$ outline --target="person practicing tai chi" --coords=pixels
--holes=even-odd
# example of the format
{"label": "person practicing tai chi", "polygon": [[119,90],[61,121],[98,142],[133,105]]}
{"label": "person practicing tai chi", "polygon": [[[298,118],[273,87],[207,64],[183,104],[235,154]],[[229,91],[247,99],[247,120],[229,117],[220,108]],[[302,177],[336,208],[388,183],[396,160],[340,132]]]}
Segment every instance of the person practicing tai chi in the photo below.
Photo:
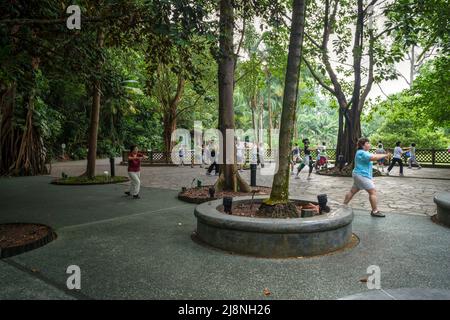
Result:
{"label": "person practicing tai chi", "polygon": [[307,180],[311,180],[311,174],[313,170],[314,164],[312,160],[311,151],[309,148],[310,143],[308,139],[303,139],[304,147],[304,158],[302,162],[298,167],[297,173],[295,177],[295,179],[300,179],[299,175],[301,171],[305,166],[309,166],[309,171]]}
{"label": "person practicing tai chi", "polygon": [[294,165],[298,163],[300,160],[300,150],[297,143],[296,142],[295,146],[292,151],[291,171],[291,174],[294,175]]}
{"label": "person practicing tai chi", "polygon": [[400,167],[400,176],[403,176],[403,163],[401,158],[402,158],[403,151],[401,147],[401,143],[399,140],[397,143],[396,141],[396,146],[394,149],[394,153],[393,158],[390,165],[387,170],[387,174],[389,177],[390,172],[395,164],[396,163],[398,162]]}
{"label": "person practicing tai chi", "polygon": [[[384,172],[384,168],[385,158],[380,158],[382,159],[377,160],[377,166],[380,171]],[[380,144],[379,142],[378,147],[376,150],[376,154],[385,154],[386,152],[381,143]],[[381,171],[380,169],[381,167]]]}
{"label": "person practicing tai chi", "polygon": [[354,169],[352,173],[353,181],[353,185],[350,191],[345,196],[344,203],[346,206],[358,191],[365,190],[369,193],[369,200],[372,208],[371,215],[375,217],[386,217],[377,208],[377,196],[375,187],[372,176],[372,161],[377,161],[388,156],[387,154],[372,154],[368,151],[371,147],[367,138],[360,138],[357,143],[357,147],[358,149],[355,155],[354,162]]}
{"label": "person practicing tai chi", "polygon": [[140,188],[140,175],[141,159],[147,159],[148,157],[138,152],[137,146],[133,145],[130,149],[130,153],[128,156],[128,173],[131,182],[129,191],[124,192],[127,196],[131,196],[135,199],[140,198],[139,194]]}
{"label": "person practicing tai chi", "polygon": [[410,156],[408,160],[408,168],[411,169],[412,169],[412,164],[414,164],[418,166],[418,169],[420,169],[422,168],[420,164],[417,162],[416,157],[416,144],[414,143],[412,143],[410,149],[409,147]]}

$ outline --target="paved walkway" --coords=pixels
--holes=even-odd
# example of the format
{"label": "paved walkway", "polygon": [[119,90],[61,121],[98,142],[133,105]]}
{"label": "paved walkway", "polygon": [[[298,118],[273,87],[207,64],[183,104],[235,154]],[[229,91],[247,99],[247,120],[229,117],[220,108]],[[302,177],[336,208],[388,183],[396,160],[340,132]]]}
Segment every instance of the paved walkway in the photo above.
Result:
{"label": "paved walkway", "polygon": [[[176,191],[157,188],[142,188],[142,200],[133,200],[122,196],[124,185],[78,186],[58,186],[49,184],[50,177],[36,177],[0,179],[0,223],[13,222],[38,222],[48,224],[56,229],[57,239],[43,247],[14,257],[0,260],[0,299],[255,299],[336,299],[370,291],[361,279],[367,278],[367,268],[373,264],[381,268],[381,288],[389,293],[391,289],[410,288],[450,290],[450,229],[432,223],[430,217],[390,213],[386,219],[371,218],[366,211],[355,210],[353,230],[361,242],[353,249],[325,256],[305,259],[262,259],[229,254],[201,246],[191,241],[190,236],[197,226],[193,213],[194,205],[183,203],[176,199]],[[78,265],[81,270],[81,291],[66,290],[68,265]],[[169,170],[168,181],[175,181],[174,172]],[[272,293],[266,297],[263,292],[266,287]],[[163,179],[155,174],[154,179]]]}
{"label": "paved walkway", "polygon": [[[436,207],[433,201],[433,197],[437,192],[444,191],[450,192],[450,169],[424,168],[420,170],[414,169],[405,169],[405,177],[398,177],[398,167],[394,167],[390,176],[376,177],[374,181],[377,187],[379,196],[379,209],[385,212],[398,212],[410,214],[432,215],[436,214]],[[179,190],[184,186],[190,186],[194,179],[200,179],[203,184],[212,184],[216,181],[217,177],[205,175],[205,170],[198,167],[193,168],[188,167],[143,167],[141,175],[142,185],[145,186],[175,190]],[[301,180],[291,179],[290,190],[292,195],[301,196],[307,199],[316,199],[317,194],[324,193],[328,194],[329,199],[341,203],[345,194],[352,185],[352,178],[322,176],[313,173],[312,180],[307,181],[307,167],[300,174]],[[52,175],[56,177],[61,176],[61,172],[71,175],[79,175],[84,172],[86,161],[75,161],[73,162],[60,162],[52,165]],[[368,196],[366,192],[361,192],[352,199],[351,205],[356,208],[371,209],[368,200]],[[257,185],[271,186],[273,177],[258,174]],[[97,174],[110,170],[108,160],[99,160],[97,166]],[[116,165],[116,175],[126,175],[126,166]],[[250,182],[250,170],[245,170],[242,174]]]}

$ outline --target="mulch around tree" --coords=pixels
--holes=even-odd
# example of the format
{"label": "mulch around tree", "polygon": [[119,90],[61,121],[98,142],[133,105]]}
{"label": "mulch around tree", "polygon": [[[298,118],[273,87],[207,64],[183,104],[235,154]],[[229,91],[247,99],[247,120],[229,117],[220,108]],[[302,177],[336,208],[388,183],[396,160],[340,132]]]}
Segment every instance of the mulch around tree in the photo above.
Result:
{"label": "mulch around tree", "polygon": [[[349,166],[345,166],[342,170],[342,171],[337,167],[328,168],[317,171],[317,174],[322,175],[334,176],[351,177],[352,175],[353,168]],[[381,172],[377,169],[373,169],[373,177],[377,177],[382,176]]]}
{"label": "mulch around tree", "polygon": [[104,184],[121,183],[129,181],[129,178],[124,176],[116,176],[112,177],[104,175],[98,175],[91,179],[85,176],[77,176],[62,178],[57,178],[51,181],[52,184],[61,185],[95,185]]}
{"label": "mulch around tree", "polygon": [[[215,192],[214,198],[210,198],[209,191],[210,186],[206,186],[191,188],[186,189],[186,191],[182,191],[178,194],[178,198],[183,201],[191,203],[200,204],[209,201],[219,199],[226,197],[251,196],[253,193],[225,191]],[[271,191],[270,187],[259,186],[257,187],[252,187],[252,190],[255,191],[255,195],[269,195]]]}
{"label": "mulch around tree", "polygon": [[[257,214],[257,212],[261,204],[262,203],[255,203],[252,205],[249,201],[244,203],[240,203],[232,207],[232,211],[231,215],[242,216],[247,217],[260,218]],[[309,202],[303,201],[292,201],[296,208],[300,214],[302,209],[314,209],[313,216],[320,215],[319,210],[319,206]],[[223,207],[221,207],[217,210],[225,214],[229,213],[225,213]],[[284,218],[283,216],[278,218]],[[262,219],[266,217],[261,217]]]}
{"label": "mulch around tree", "polygon": [[6,258],[41,247],[55,239],[56,239],[56,235],[50,227],[41,224],[21,223],[9,223],[7,224],[0,224],[0,258]]}

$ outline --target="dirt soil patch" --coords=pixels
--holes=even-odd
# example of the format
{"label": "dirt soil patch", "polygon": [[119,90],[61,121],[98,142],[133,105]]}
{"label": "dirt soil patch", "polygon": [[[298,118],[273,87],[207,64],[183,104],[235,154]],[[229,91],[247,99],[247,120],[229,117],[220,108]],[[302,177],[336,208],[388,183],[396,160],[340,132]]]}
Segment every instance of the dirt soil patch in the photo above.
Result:
{"label": "dirt soil patch", "polygon": [[10,223],[8,224],[0,224],[0,258],[4,258],[37,248],[46,244],[57,237],[50,227],[39,224],[17,223]]}
{"label": "dirt soil patch", "polygon": [[[250,202],[246,202],[244,203],[239,203],[232,207],[232,215],[248,217],[260,218],[257,214],[257,212],[261,204],[262,203],[254,203],[252,206]],[[313,216],[320,215],[319,210],[319,206],[309,202],[295,201],[297,202],[293,202],[299,214],[300,214],[302,209],[313,209]],[[229,214],[224,212],[223,207],[219,207],[218,210],[225,214]]]}

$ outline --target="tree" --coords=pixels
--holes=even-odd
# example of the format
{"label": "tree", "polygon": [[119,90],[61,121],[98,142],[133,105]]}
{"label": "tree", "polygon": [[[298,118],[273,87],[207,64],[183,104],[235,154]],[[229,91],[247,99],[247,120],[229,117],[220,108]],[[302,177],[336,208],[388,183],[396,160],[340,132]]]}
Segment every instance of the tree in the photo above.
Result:
{"label": "tree", "polygon": [[[364,7],[364,0],[357,0],[355,9],[352,2],[344,2],[336,0],[326,0],[313,3],[315,15],[309,22],[306,38],[311,45],[308,51],[308,56],[304,56],[304,61],[313,76],[322,87],[337,99],[339,107],[339,121],[336,154],[343,155],[345,161],[352,166],[357,141],[361,135],[361,116],[364,105],[374,83],[386,79],[392,79],[398,77],[392,67],[394,63],[402,58],[404,52],[394,43],[389,47],[382,41],[393,31],[393,27],[386,26],[380,31],[373,17],[376,11],[384,12],[385,8],[375,8],[378,0],[372,0]],[[353,81],[349,83],[339,78],[339,74],[349,77],[353,75]],[[355,25],[353,33],[349,25],[353,19]],[[330,50],[330,40],[332,36],[336,37],[332,41],[333,52]],[[363,57],[367,57],[367,68],[363,64]],[[346,60],[349,55],[352,59],[351,64]],[[314,61],[317,66],[311,62],[314,57],[320,57]],[[337,61],[333,59],[332,52],[337,56]],[[367,79],[363,85],[363,77]],[[319,4],[324,4],[323,9]],[[384,0],[379,3],[380,7]]]}
{"label": "tree", "polygon": [[[233,40],[234,28],[234,10],[232,0],[220,0],[219,38],[218,71],[219,109],[219,128],[222,133],[223,138],[222,145],[222,158],[225,162],[221,166],[219,178],[215,185],[217,190],[228,190],[248,192],[251,190],[248,185],[239,175],[235,162],[226,164],[229,154],[235,154],[234,149],[234,140],[228,143],[227,129],[235,129],[234,108],[233,101],[234,83],[235,57]],[[230,146],[234,150],[229,150]]]}
{"label": "tree", "polygon": [[[98,75],[93,79],[92,90],[93,94],[92,101],[91,113],[89,130],[88,141],[88,149],[87,162],[86,173],[87,177],[93,179],[95,176],[95,171],[97,152],[97,143],[99,123],[101,100],[101,83],[99,78],[101,74],[102,62],[99,58],[96,68]],[[100,50],[103,47],[104,41],[104,32],[100,26],[97,32],[97,45]]]}
{"label": "tree", "polygon": [[304,0],[293,0],[293,6],[292,21],[285,81],[279,141],[279,151],[278,170],[274,177],[270,198],[263,202],[258,212],[258,215],[265,216],[279,216],[298,217],[296,206],[289,202],[290,152],[291,154],[293,132],[296,110],[296,104],[298,88],[300,64],[302,57],[302,46],[304,34],[306,5]]}

